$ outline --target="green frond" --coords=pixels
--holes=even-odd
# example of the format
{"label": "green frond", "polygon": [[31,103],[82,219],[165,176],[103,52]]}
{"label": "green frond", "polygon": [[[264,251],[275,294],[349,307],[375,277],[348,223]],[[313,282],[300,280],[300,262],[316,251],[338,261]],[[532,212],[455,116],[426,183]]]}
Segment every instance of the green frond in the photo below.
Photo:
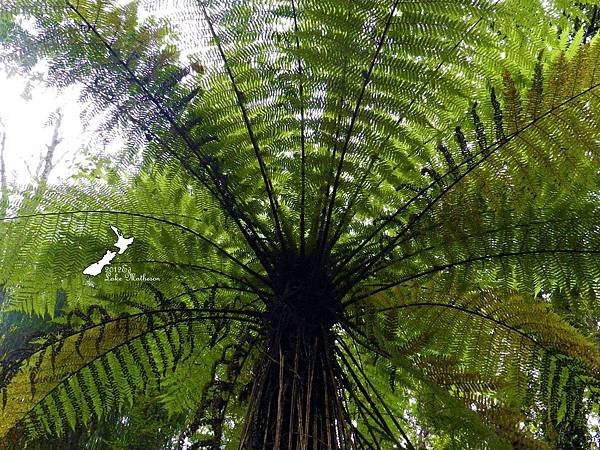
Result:
{"label": "green frond", "polygon": [[[121,132],[127,143],[122,155],[78,174],[73,184],[24,193],[0,204],[0,258],[1,328],[8,336],[0,336],[0,435],[15,443],[53,434],[58,443],[83,426],[118,429],[119,420],[136,414],[136,398],[145,398],[179,421],[169,444],[205,448],[329,448],[544,449],[585,447],[587,417],[600,409],[599,305],[600,255],[598,130],[600,126],[598,1],[454,1],[340,0],[145,2],[8,0],[0,18],[0,59],[18,72],[45,61],[49,83],[60,88],[79,83],[89,118],[101,116],[103,133]],[[134,241],[123,254],[116,254],[101,276],[86,275],[84,270],[116,246],[112,225]]]}
{"label": "green frond", "polygon": [[[547,422],[555,427],[564,419],[566,414],[576,411],[583,395],[575,395],[574,390],[594,392],[600,388],[600,358],[596,348],[552,311],[548,303],[511,292],[479,289],[475,291],[450,293],[415,285],[412,290],[398,289],[387,294],[377,294],[368,300],[376,315],[366,316],[374,323],[362,325],[375,328],[375,341],[399,370],[418,371],[421,382],[431,384],[430,389],[441,389],[481,416],[481,420],[501,435],[515,443],[515,439],[522,439],[521,448],[537,448],[520,424]],[[402,327],[397,327],[394,338],[390,336],[388,314],[394,310]]]}
{"label": "green frond", "polygon": [[[81,330],[71,331],[67,328],[49,336],[43,343],[32,346],[30,353],[5,361],[2,384],[3,395],[6,400],[2,411],[2,427],[0,431],[4,434],[18,423],[24,424],[31,436],[44,431],[60,435],[69,427],[74,428],[76,420],[86,423],[93,417],[100,419],[115,407],[131,404],[136,393],[151,382],[160,384],[160,380],[176,368],[180,361],[192,350],[192,335],[197,335],[207,328],[198,324],[217,317],[230,318],[236,317],[236,313],[218,310],[185,308],[158,310],[152,312],[121,316],[82,326]],[[245,313],[241,312],[239,318],[245,321]],[[41,429],[37,427],[40,422],[45,426]]]}

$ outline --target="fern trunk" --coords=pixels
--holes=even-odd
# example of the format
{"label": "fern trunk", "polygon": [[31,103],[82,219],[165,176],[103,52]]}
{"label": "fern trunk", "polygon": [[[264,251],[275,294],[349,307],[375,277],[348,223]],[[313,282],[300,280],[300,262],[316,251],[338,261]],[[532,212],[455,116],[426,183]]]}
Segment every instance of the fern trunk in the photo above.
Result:
{"label": "fern trunk", "polygon": [[345,405],[340,368],[335,355],[335,337],[332,326],[335,315],[322,306],[328,303],[313,297],[311,302],[305,302],[298,299],[282,302],[268,313],[266,322],[267,338],[263,355],[257,362],[253,371],[255,376],[240,448],[257,449],[354,449],[351,423]]}

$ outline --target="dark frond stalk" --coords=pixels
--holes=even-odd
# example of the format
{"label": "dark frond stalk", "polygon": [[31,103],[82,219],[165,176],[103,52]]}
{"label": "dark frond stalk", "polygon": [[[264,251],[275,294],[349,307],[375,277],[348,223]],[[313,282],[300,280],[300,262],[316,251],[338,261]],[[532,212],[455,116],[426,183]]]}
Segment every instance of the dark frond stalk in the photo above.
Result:
{"label": "dark frond stalk", "polygon": [[[260,314],[256,312],[243,309],[217,308],[194,308],[187,307],[183,308],[164,308],[141,312],[123,316],[110,317],[99,323],[88,322],[83,328],[67,331],[56,340],[51,340],[35,348],[35,352],[42,352],[56,343],[81,334],[94,329],[99,329],[111,323],[124,323],[136,319],[142,319],[153,320],[153,317],[158,317],[162,315],[180,315],[179,319],[164,323],[163,325],[174,325],[181,323],[199,321],[218,320],[237,321],[241,323],[246,323],[253,326],[257,326],[260,318]],[[159,328],[153,328],[154,331]]]}
{"label": "dark frond stalk", "polygon": [[151,220],[169,225],[189,233],[216,249],[218,252],[257,279],[268,285],[268,279],[252,269],[236,257],[228,252],[218,244],[193,229],[176,222],[149,214],[134,212],[110,210],[73,210],[71,211],[43,212],[44,213],[23,214],[11,216],[0,217],[0,222],[5,221],[12,221],[37,217],[56,216],[67,216],[77,214],[105,214],[122,215],[147,219]]}
{"label": "dark frond stalk", "polygon": [[[338,111],[336,119],[336,128],[333,139],[335,143],[332,149],[330,145],[327,152],[331,152],[330,159],[326,170],[324,174],[325,178],[325,182],[323,185],[323,204],[316,213],[317,215],[317,228],[315,234],[316,240],[315,240],[317,247],[324,239],[325,224],[327,215],[327,206],[329,203],[329,198],[331,187],[331,176],[330,171],[333,171],[337,149],[337,142],[340,136],[341,130],[342,114],[342,110],[345,100],[343,95],[339,97],[338,107]],[[346,75],[344,71],[344,80]]]}
{"label": "dark frond stalk", "polygon": [[267,330],[268,335],[263,354],[254,367],[254,382],[240,447],[246,449],[301,449],[305,450],[346,449],[356,448],[356,437],[346,409],[335,352],[333,331],[323,326],[314,326],[295,317],[289,312],[279,310],[276,314],[279,320]]}
{"label": "dark frond stalk", "polygon": [[[417,92],[407,106],[406,110],[409,111],[416,101],[422,94],[422,90],[427,86],[429,81],[441,70],[448,56],[459,48],[465,38],[461,38],[451,47],[448,50],[445,54],[443,59],[437,65],[428,78],[428,82],[423,84],[423,88],[418,91]],[[473,30],[483,21],[483,17],[479,17],[467,30],[465,36]],[[379,227],[368,239],[361,244],[361,247],[365,245],[373,238],[374,238],[381,229]],[[342,265],[347,264],[350,260],[361,248],[357,248],[354,252],[343,261]],[[390,132],[382,142],[381,146],[387,143],[392,136]],[[419,197],[425,193],[431,187],[429,186],[419,193],[417,197]],[[395,124],[396,126],[401,123],[402,117],[401,117],[396,120]],[[499,3],[499,0],[496,0],[491,6],[493,7]],[[430,142],[434,138],[432,138],[423,143],[423,146]],[[473,159],[466,161],[470,166],[473,162]],[[395,214],[390,220],[392,221],[396,218]],[[404,205],[402,209],[404,211],[404,207],[408,207],[408,205]],[[474,114],[476,114],[474,108],[473,110]],[[479,155],[474,155],[474,157]]]}
{"label": "dark frond stalk", "polygon": [[204,1],[199,0],[198,3],[202,11],[203,16],[208,26],[211,36],[214,40],[228,76],[233,88],[242,117],[244,123],[246,127],[248,135],[258,163],[265,188],[268,197],[278,239],[284,251],[287,245],[283,233],[279,213],[279,205],[273,189],[261,151],[250,120],[242,92],[239,88],[237,82],[222,45],[221,41],[214,28],[213,22],[210,19]]}
{"label": "dark frond stalk", "polygon": [[[549,220],[534,220],[530,222],[525,222],[513,224],[483,231],[482,233],[470,234],[465,234],[461,239],[449,242],[448,243],[466,242],[470,239],[481,239],[488,238],[496,233],[503,232],[514,231],[522,229],[527,233],[536,226],[551,225],[557,225],[570,222],[574,219],[568,218],[569,219]],[[369,274],[372,276],[387,268],[406,260],[417,257],[427,252],[441,248],[442,247],[428,246],[411,253],[402,254],[397,258],[383,259],[379,265],[373,267],[373,269]],[[397,242],[397,245],[401,245],[412,240],[416,240],[420,237],[432,232],[443,227],[443,223],[436,223],[411,234],[407,234],[405,238]],[[582,219],[586,216],[579,216]],[[431,273],[427,270],[427,274]]]}
{"label": "dark frond stalk", "polygon": [[[437,65],[428,78],[428,82],[423,84],[423,88],[418,91],[413,97],[413,98],[408,104],[406,108],[407,112],[414,105],[417,99],[422,95],[422,91],[428,83],[439,71],[443,66],[446,60],[444,57]],[[446,57],[458,49],[465,38],[461,38],[450,48],[444,56]],[[484,18],[478,18],[467,30],[466,35],[476,28],[483,19]],[[380,147],[386,144],[392,136],[390,132],[383,141]],[[362,189],[364,181],[362,179],[357,189],[357,193],[360,193]],[[404,117],[400,117],[395,121],[395,126],[398,126]],[[435,138],[431,138],[421,144],[422,148]],[[340,229],[339,234],[343,229],[344,221],[340,221],[339,227]],[[467,158],[469,164],[472,165],[472,158]],[[349,219],[347,219],[348,226],[353,216],[352,214]],[[345,215],[348,210],[351,210],[351,206],[349,206],[344,213]],[[494,6],[499,2],[498,0],[491,5]],[[380,187],[381,181],[375,186]],[[334,238],[334,243],[339,238]],[[397,166],[393,168],[395,170]],[[355,194],[356,197],[359,194]]]}
{"label": "dark frond stalk", "polygon": [[463,260],[433,267],[427,270],[400,279],[396,281],[382,286],[365,294],[356,297],[344,303],[346,307],[370,296],[387,290],[418,278],[435,273],[445,271],[456,267],[468,265],[474,262],[510,258],[520,258],[530,256],[549,254],[563,254],[584,256],[585,255],[591,256],[600,255],[600,250],[590,249],[556,248],[552,249],[539,249],[497,253],[497,254],[474,256]]}
{"label": "dark frond stalk", "polygon": [[418,308],[429,307],[451,309],[466,314],[478,317],[496,324],[516,334],[538,346],[546,352],[550,354],[555,353],[549,348],[544,345],[534,337],[521,330],[487,314],[461,306],[449,303],[431,302],[420,302],[418,303],[403,304],[384,308],[376,309],[376,313],[409,308]]}
{"label": "dark frond stalk", "polygon": [[[261,239],[257,239],[257,229],[261,229],[260,224],[252,222],[245,214],[241,214],[232,194],[226,189],[220,186],[219,182],[208,183],[202,174],[193,169],[186,158],[174,151],[169,144],[162,139],[157,133],[147,130],[147,133],[163,147],[163,149],[179,161],[184,169],[194,176],[211,194],[219,203],[227,214],[235,223],[265,268],[268,270],[270,266],[268,259],[268,251]],[[144,125],[135,120],[130,114],[124,111],[131,121],[143,127]],[[267,235],[266,230],[262,229],[263,234]],[[215,181],[214,174],[211,180]],[[208,175],[212,172],[207,171]]]}
{"label": "dark frond stalk", "polygon": [[321,250],[323,254],[327,245],[327,240],[338,187],[344,163],[345,157],[349,148],[350,141],[354,130],[354,126],[358,117],[364,96],[368,85],[371,80],[372,75],[386,40],[390,26],[400,0],[396,0],[393,5],[387,18],[385,25],[378,42],[376,50],[367,70],[350,122],[340,154],[331,196],[327,211],[327,215],[324,226],[323,239],[321,245]]}
{"label": "dark frond stalk", "polygon": [[340,325],[342,326],[345,332],[347,332],[355,347],[359,346],[373,353],[377,357],[389,358],[392,356],[374,340],[365,334],[357,325],[349,320],[356,318],[355,314],[343,319]]}
{"label": "dark frond stalk", "polygon": [[[230,289],[256,294],[258,296],[262,299],[267,300],[267,293],[258,288],[256,285],[249,282],[245,279],[239,278],[216,268],[208,266],[171,261],[155,260],[128,260],[112,264],[118,265],[133,264],[153,264],[169,266],[174,268],[183,269],[188,269],[207,272],[223,277],[237,283],[241,286],[246,286],[246,289],[238,287],[230,287]],[[212,287],[207,288],[200,288],[194,291],[208,290],[212,289]]]}
{"label": "dark frond stalk", "polygon": [[[49,389],[47,393],[37,400],[31,410],[33,411],[39,404],[43,408],[47,408],[46,400],[54,395],[57,388],[69,382],[70,379],[81,376],[82,371],[94,367],[93,364],[100,361],[109,353],[114,353],[124,347],[131,345],[132,341],[137,340],[151,333],[164,330],[168,328],[181,323],[223,319],[228,320],[234,320],[251,324],[252,320],[244,316],[246,312],[236,313],[237,317],[229,314],[227,310],[222,310],[215,313],[209,312],[206,316],[198,317],[172,319],[155,326],[135,336],[126,339],[113,346],[108,352],[98,352],[98,354],[88,360],[85,365],[67,374],[61,379],[60,383]],[[102,324],[95,324],[85,330],[97,327],[101,327],[110,322],[125,320],[122,318],[108,320]],[[155,311],[153,313],[164,312],[185,312],[194,311],[191,309],[169,309],[171,310]],[[38,353],[53,345],[52,343],[42,345],[37,351]],[[83,331],[81,330],[76,333],[70,334],[63,337],[65,339]],[[88,389],[83,389],[84,395],[91,389],[88,384]],[[86,399],[88,405],[94,402],[90,399]],[[56,427],[55,422],[50,422],[52,427]],[[144,313],[133,315],[131,317],[144,315]],[[155,380],[160,381],[159,373]],[[53,430],[53,434],[57,435],[57,430]],[[52,415],[45,412],[48,417]],[[0,381],[4,383],[5,379]]]}
{"label": "dark frond stalk", "polygon": [[146,86],[138,77],[112,46],[100,33],[96,27],[82,14],[78,7],[67,0],[66,3],[67,7],[72,10],[75,14],[87,27],[108,51],[111,56],[124,71],[128,76],[141,90],[149,101],[152,102],[164,118],[169,124],[184,141],[189,148],[200,158],[196,146],[185,132],[181,128],[176,121],[157,98],[150,92]]}
{"label": "dark frond stalk", "polygon": [[[357,362],[355,358],[346,358],[345,354],[351,357],[351,352],[345,347],[343,352],[338,347],[337,352],[343,364],[344,368],[351,376],[358,390],[364,398],[364,400],[357,399],[357,404],[361,405],[366,404],[371,410],[373,416],[389,440],[395,441],[397,446],[409,450],[415,450],[408,437],[398,423],[393,414],[370,382],[367,376],[362,370]],[[385,419],[384,414],[379,408],[381,405],[385,411],[385,414],[389,417],[406,443],[404,447],[396,437],[397,434],[392,430]],[[371,395],[368,388],[375,393],[376,401]]]}
{"label": "dark frond stalk", "polygon": [[[228,189],[222,185],[221,174],[213,167],[215,163],[214,159],[200,153],[198,146],[194,143],[187,132],[179,125],[177,121],[156,96],[154,96],[114,48],[100,33],[96,27],[79,11],[78,7],[67,0],[66,4],[87,27],[107,50],[111,56],[123,70],[128,80],[132,80],[135,85],[142,91],[147,99],[153,104],[190,151],[197,157],[201,164],[208,159],[212,161],[212,165],[206,163],[204,169],[215,189],[213,189],[203,176],[193,170],[189,170],[213,195],[221,204],[230,217],[235,221],[247,241],[253,248],[264,264],[266,264],[261,241],[257,236],[255,225],[246,215],[241,213]],[[178,159],[187,170],[191,169],[183,158],[170,149],[169,145],[163,144],[164,148]],[[155,133],[151,133],[156,137],[158,137]]]}
{"label": "dark frond stalk", "polygon": [[[335,131],[333,134],[333,146],[328,146],[328,153],[330,153],[330,160],[324,173],[325,179],[323,190],[323,204],[319,211],[316,211],[317,217],[317,225],[315,234],[317,247],[321,241],[322,243],[327,213],[327,205],[328,205],[333,173],[337,151],[337,144],[342,132],[342,118],[344,105],[346,101],[345,94],[345,89],[342,89],[342,94],[339,98],[337,109],[335,124]],[[347,78],[348,74],[346,61],[343,66],[343,85],[346,86]],[[345,18],[348,20],[351,12],[349,10]],[[347,31],[344,35],[345,40],[348,36]]]}
{"label": "dark frond stalk", "polygon": [[350,224],[356,213],[354,206],[360,195],[377,158],[372,155],[368,166],[361,178],[360,182],[357,185],[349,201],[347,206],[344,210],[331,240],[328,244],[330,249],[332,248]]}
{"label": "dark frond stalk", "polygon": [[[521,138],[522,133],[533,127],[536,127],[537,123],[547,117],[555,114],[555,112],[583,96],[591,93],[600,86],[600,83],[595,83],[584,90],[569,97],[529,122],[514,132],[491,144],[487,148],[473,154],[471,159],[458,164],[457,169],[466,165],[470,166],[459,176],[453,180],[437,195],[423,207],[419,213],[414,215],[394,238],[379,252],[374,255],[370,255],[354,264],[354,270],[345,271],[349,274],[356,274],[355,279],[364,279],[371,272],[372,266],[394,250],[398,241],[404,237],[407,232],[425,216],[427,212],[452,190],[455,186],[489,159],[511,141]],[[373,239],[402,213],[417,200],[423,196],[436,185],[438,181],[434,181],[422,189],[387,218],[354,249],[339,265],[338,270],[344,267]],[[442,180],[451,177],[452,169],[440,176]],[[352,277],[348,274],[347,278]]]}
{"label": "dark frond stalk", "polygon": [[[299,79],[298,91],[300,103],[300,127],[301,149],[301,191],[300,214],[300,254],[304,258],[306,245],[305,226],[305,206],[306,184],[306,165],[305,142],[305,115],[304,96],[303,69],[302,62],[298,56],[297,64],[297,68]],[[298,12],[296,6],[296,0],[291,1],[294,22],[295,40],[296,50],[300,51],[300,44],[298,34]]]}
{"label": "dark frond stalk", "polygon": [[[437,65],[428,78],[428,82],[423,84],[423,88],[418,91],[413,97],[413,98],[406,107],[407,112],[413,106],[418,98],[422,95],[422,91],[428,83],[439,71],[443,66],[448,56],[459,48],[464,39],[462,38],[449,48],[444,57]],[[483,19],[484,18],[480,18],[470,25],[465,34],[466,35],[476,28]],[[392,133],[389,133],[379,146],[381,147],[387,143],[392,136]],[[340,221],[339,226],[340,230],[337,232],[341,234],[344,229],[344,221]],[[364,181],[362,179],[357,189],[357,193],[361,193]],[[401,122],[402,116],[395,121],[395,126],[398,126]],[[343,214],[346,215],[348,211],[353,208],[350,205]],[[351,217],[345,222],[348,226],[353,216],[352,214]],[[432,140],[434,139],[432,138],[422,144],[423,147]],[[496,0],[491,6],[495,6],[500,0]],[[338,237],[334,237],[333,242],[337,241]],[[376,185],[379,186],[380,182]],[[356,197],[359,194],[355,194]],[[355,196],[353,200],[356,200]],[[471,160],[469,160],[470,164]]]}

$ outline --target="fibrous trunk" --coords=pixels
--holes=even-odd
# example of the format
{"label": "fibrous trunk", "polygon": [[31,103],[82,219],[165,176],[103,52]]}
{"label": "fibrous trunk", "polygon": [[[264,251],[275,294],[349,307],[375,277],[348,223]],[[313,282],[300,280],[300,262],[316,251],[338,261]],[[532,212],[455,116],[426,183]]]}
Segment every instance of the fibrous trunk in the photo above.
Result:
{"label": "fibrous trunk", "polygon": [[301,316],[287,308],[278,309],[270,315],[268,333],[263,355],[255,365],[253,386],[241,444],[243,449],[354,449],[352,431],[339,378],[340,374],[334,351],[334,336],[331,330],[331,321],[321,315]]}

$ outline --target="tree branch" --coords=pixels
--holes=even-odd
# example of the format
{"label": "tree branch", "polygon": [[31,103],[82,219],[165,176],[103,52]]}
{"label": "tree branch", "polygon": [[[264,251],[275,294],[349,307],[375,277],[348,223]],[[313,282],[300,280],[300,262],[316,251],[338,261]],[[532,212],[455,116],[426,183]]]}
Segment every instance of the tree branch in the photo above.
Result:
{"label": "tree branch", "polygon": [[[1,134],[0,143],[0,214],[5,216],[8,206],[9,196],[8,185],[7,181],[5,160],[6,138],[6,132],[7,131],[3,130]],[[4,124],[0,118],[0,124],[4,128]]]}
{"label": "tree branch", "polygon": [[52,137],[50,144],[48,145],[46,154],[41,162],[42,164],[41,172],[37,173],[38,182],[40,186],[44,186],[47,184],[50,173],[54,166],[54,156],[56,148],[62,142],[62,138],[59,135],[60,128],[63,120],[63,115],[60,109],[56,111],[56,117],[54,120],[54,125]]}

